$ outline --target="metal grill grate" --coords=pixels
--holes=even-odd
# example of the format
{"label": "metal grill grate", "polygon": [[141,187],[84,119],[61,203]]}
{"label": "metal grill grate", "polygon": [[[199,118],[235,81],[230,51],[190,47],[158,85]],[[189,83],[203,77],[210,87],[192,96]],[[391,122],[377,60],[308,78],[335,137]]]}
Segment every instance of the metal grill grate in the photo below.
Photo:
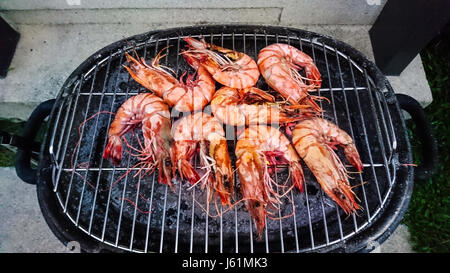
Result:
{"label": "metal grill grate", "polygon": [[[354,175],[350,181],[352,185],[362,184],[354,189],[364,210],[358,214],[347,217],[339,207],[325,195],[309,170],[304,166],[306,178],[305,192],[291,191],[290,197],[295,203],[295,214],[290,218],[279,220],[267,220],[267,225],[261,240],[257,240],[254,226],[242,203],[220,217],[208,217],[205,210],[214,213],[214,209],[205,202],[205,195],[198,187],[188,191],[189,185],[176,180],[174,192],[155,181],[156,173],[142,177],[133,177],[138,168],[133,167],[138,161],[126,153],[119,168],[101,157],[107,142],[106,136],[113,116],[106,114],[92,115],[101,111],[115,112],[126,99],[146,90],[134,81],[122,66],[125,60],[124,51],[131,52],[134,47],[140,56],[148,60],[156,55],[159,50],[170,45],[167,56],[161,61],[176,71],[177,75],[190,68],[178,54],[184,45],[183,36],[151,37],[144,41],[118,48],[110,49],[108,56],[97,59],[95,64],[79,74],[64,86],[55,113],[55,122],[50,137],[49,152],[53,162],[52,177],[54,191],[65,214],[77,227],[99,241],[121,249],[137,252],[292,252],[318,251],[323,247],[335,245],[356,234],[370,225],[383,209],[395,180],[396,172],[396,140],[392,121],[383,90],[377,89],[365,69],[341,51],[318,40],[300,37],[294,34],[284,35],[261,33],[205,33],[189,36],[205,38],[209,42],[246,53],[256,60],[259,50],[269,44],[277,42],[290,44],[312,56],[322,75],[322,85],[317,94],[326,97],[332,102],[321,104],[326,116],[353,137],[364,164],[364,173]],[[234,149],[236,139],[229,141],[230,156],[235,164]],[[257,86],[265,90],[269,89],[261,77]],[[280,213],[289,214],[292,207],[288,204]],[[225,126],[226,131],[235,133],[238,128]],[[276,179],[286,179],[286,174],[282,172],[276,175]],[[137,145],[136,139],[128,135],[129,143]]]}

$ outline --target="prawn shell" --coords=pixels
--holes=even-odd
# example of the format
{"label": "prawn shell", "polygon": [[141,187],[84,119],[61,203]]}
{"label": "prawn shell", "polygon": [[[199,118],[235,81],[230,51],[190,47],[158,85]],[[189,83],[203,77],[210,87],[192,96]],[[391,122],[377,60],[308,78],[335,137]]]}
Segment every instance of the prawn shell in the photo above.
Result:
{"label": "prawn shell", "polygon": [[[279,43],[275,43],[264,48],[259,52],[257,64],[262,75],[269,86],[281,94],[285,99],[294,104],[299,104],[304,99],[308,97],[308,92],[321,87],[321,76],[319,71],[312,58],[308,55],[291,45]],[[297,72],[300,67],[306,72],[306,77],[302,77]]]}

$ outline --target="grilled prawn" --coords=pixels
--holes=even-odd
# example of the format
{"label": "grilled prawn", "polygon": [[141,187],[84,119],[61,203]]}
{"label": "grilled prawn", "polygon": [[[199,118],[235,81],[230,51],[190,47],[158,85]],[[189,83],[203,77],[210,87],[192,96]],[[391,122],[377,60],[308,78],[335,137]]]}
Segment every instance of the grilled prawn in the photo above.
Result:
{"label": "grilled prawn", "polygon": [[[313,98],[308,95],[309,90],[310,91],[321,87],[321,75],[312,58],[303,52],[296,48],[287,44],[276,43],[263,48],[258,55],[258,66],[261,73],[268,85],[278,92],[288,101],[293,104],[298,104],[300,103],[312,105],[318,112],[320,108],[315,102]],[[298,70],[301,69],[305,70],[306,77],[301,76]]]}
{"label": "grilled prawn", "polygon": [[111,158],[112,162],[116,165],[120,164],[122,157],[122,138],[127,132],[131,132],[138,127],[142,127],[142,131],[144,140],[143,150],[139,156],[141,160],[147,162],[146,166],[153,170],[158,168],[159,172],[159,176],[158,180],[160,183],[167,184],[172,187],[171,180],[171,151],[172,139],[170,131],[171,127],[170,113],[167,105],[161,98],[149,93],[142,93],[131,97],[124,102],[118,110],[108,132],[108,142],[103,155],[105,159]]}
{"label": "grilled prawn", "polygon": [[300,156],[315,176],[325,193],[329,196],[348,214],[354,213],[360,207],[354,197],[356,196],[352,190],[348,180],[347,170],[339,158],[333,150],[336,145],[343,147],[346,156],[350,163],[360,172],[364,169],[357,150],[352,138],[344,131],[334,124],[322,118],[315,117],[300,121],[294,128],[292,138],[296,150]]}
{"label": "grilled prawn", "polygon": [[234,88],[245,88],[254,86],[258,80],[260,73],[257,64],[251,57],[246,54],[207,43],[203,39],[199,41],[191,37],[186,37],[185,40],[188,44],[188,49],[182,52],[187,62],[193,66],[200,65],[207,69],[208,71],[216,81],[226,86]]}
{"label": "grilled prawn", "polygon": [[[210,191],[219,195],[223,205],[230,204],[230,199],[234,186],[234,178],[231,166],[231,161],[229,157],[227,143],[222,125],[217,119],[207,114],[198,111],[197,113],[184,117],[179,120],[173,125],[172,132],[174,140],[174,159],[173,166],[177,168],[182,180],[186,179],[192,184],[201,183],[203,187],[208,186]],[[192,158],[198,152],[200,160],[200,167],[206,171],[202,176],[195,170],[191,163]],[[208,203],[214,195],[208,194]]]}
{"label": "grilled prawn", "polygon": [[186,72],[178,80],[170,73],[171,69],[159,64],[159,60],[166,55],[161,55],[162,49],[149,65],[145,61],[143,57],[137,60],[127,53],[125,54],[130,67],[124,65],[125,69],[129,72],[133,79],[149,90],[153,92],[160,97],[170,106],[181,112],[188,111],[194,111],[202,109],[210,102],[215,91],[215,83],[211,76],[205,68],[201,66],[196,66],[196,74],[187,75],[186,79],[183,82]]}
{"label": "grilled prawn", "polygon": [[280,124],[292,122],[299,120],[303,114],[309,113],[307,109],[302,110],[301,116],[296,107],[286,105],[275,102],[275,98],[263,90],[253,87],[242,89],[238,89],[227,87],[223,87],[216,91],[211,102],[211,109],[215,117],[227,124],[237,126],[241,126],[253,124]]}
{"label": "grilled prawn", "polygon": [[[271,217],[274,213],[273,210],[279,210],[281,202],[279,199],[294,187],[298,188],[302,193],[304,177],[298,156],[288,139],[278,130],[270,126],[260,125],[251,125],[239,136],[235,151],[237,158],[237,170],[239,177],[242,196],[246,203],[246,207],[253,219],[260,237],[265,226],[265,216]],[[287,186],[278,184],[270,178],[269,166],[275,166],[280,164],[287,165],[292,182],[292,186],[285,190]],[[285,189],[280,194],[278,189]]]}

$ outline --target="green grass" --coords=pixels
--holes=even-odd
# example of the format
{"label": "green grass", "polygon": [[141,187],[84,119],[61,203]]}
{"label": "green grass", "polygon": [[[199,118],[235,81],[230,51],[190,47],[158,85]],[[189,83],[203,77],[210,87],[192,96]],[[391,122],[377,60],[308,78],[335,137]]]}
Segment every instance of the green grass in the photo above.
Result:
{"label": "green grass", "polygon": [[[8,133],[11,135],[21,135],[22,130],[26,122],[21,120],[15,119],[8,119],[0,118],[0,130]],[[15,152],[12,151],[4,146],[0,146],[0,167],[10,167],[14,166]],[[37,133],[35,141],[42,142],[45,131],[47,127],[47,123],[45,121]]]}
{"label": "green grass", "polygon": [[[18,120],[4,119],[0,119],[0,130],[7,132],[12,135],[20,135],[20,133],[23,127],[24,123],[23,121]],[[7,148],[3,146],[0,146],[0,166],[3,167],[7,167],[14,166],[14,163],[15,153]]]}
{"label": "green grass", "polygon": [[[438,143],[439,159],[439,166],[436,174],[426,181],[415,180],[413,193],[408,210],[402,222],[407,225],[411,235],[411,243],[414,250],[418,252],[433,253],[450,253],[450,151],[449,147],[450,137],[450,59],[450,41],[440,41],[434,41],[421,52],[421,56],[427,77],[433,96],[433,102],[424,109],[427,115]],[[415,163],[420,165],[420,144],[414,136],[415,127],[410,120],[406,123],[409,129],[411,143],[413,150]]]}

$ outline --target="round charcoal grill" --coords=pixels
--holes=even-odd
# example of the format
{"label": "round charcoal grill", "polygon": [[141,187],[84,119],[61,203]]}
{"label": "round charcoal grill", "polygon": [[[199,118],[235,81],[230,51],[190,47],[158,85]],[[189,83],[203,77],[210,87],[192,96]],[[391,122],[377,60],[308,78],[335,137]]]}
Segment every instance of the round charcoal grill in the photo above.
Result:
{"label": "round charcoal grill", "polygon": [[[17,169],[18,175],[27,182],[36,183],[39,202],[44,216],[51,229],[64,244],[77,240],[83,251],[182,252],[339,252],[370,251],[389,236],[398,224],[406,209],[412,192],[414,169],[406,163],[412,163],[412,156],[400,106],[408,110],[421,128],[427,124],[417,103],[395,95],[389,83],[379,70],[358,51],[343,43],[322,35],[290,28],[253,26],[207,26],[179,28],[142,34],[119,41],[100,50],[80,65],[66,81],[56,99],[42,103],[33,113],[24,132],[25,137],[33,139],[38,126],[49,114],[47,134],[41,148],[38,170],[30,169],[29,160],[31,152],[22,150],[18,152]],[[148,61],[165,47],[170,46],[161,63],[173,69],[179,77],[186,70],[193,71],[179,54],[185,43],[182,39],[187,36],[197,37],[221,46],[243,52],[256,59],[259,51],[267,45],[278,42],[292,45],[312,56],[322,75],[322,86],[316,93],[331,100],[321,104],[326,116],[353,137],[364,164],[364,172],[352,174],[351,183],[363,209],[356,215],[347,216],[322,190],[309,170],[304,166],[306,178],[304,194],[294,190],[284,200],[284,205],[279,216],[292,214],[292,206],[289,200],[294,200],[295,210],[292,217],[276,220],[268,219],[262,238],[258,239],[255,227],[242,202],[219,217],[207,216],[217,214],[214,206],[205,202],[205,193],[198,187],[191,188],[186,182],[174,181],[174,192],[157,182],[157,173],[138,176],[137,159],[125,152],[120,167],[101,157],[107,141],[106,135],[113,117],[105,112],[115,112],[126,99],[139,93],[148,91],[133,80],[122,66],[125,62],[124,51],[132,54],[134,50]],[[235,168],[234,150],[236,139],[228,141],[231,157]],[[127,138],[130,144],[138,148],[137,138],[128,133]],[[275,175],[276,180],[286,179],[286,172],[280,171]],[[265,90],[269,89],[261,76],[257,86]],[[233,133],[239,128],[224,126],[225,131]],[[419,171],[426,173],[430,166],[423,166]],[[237,189],[234,197],[239,200],[240,194]]]}

